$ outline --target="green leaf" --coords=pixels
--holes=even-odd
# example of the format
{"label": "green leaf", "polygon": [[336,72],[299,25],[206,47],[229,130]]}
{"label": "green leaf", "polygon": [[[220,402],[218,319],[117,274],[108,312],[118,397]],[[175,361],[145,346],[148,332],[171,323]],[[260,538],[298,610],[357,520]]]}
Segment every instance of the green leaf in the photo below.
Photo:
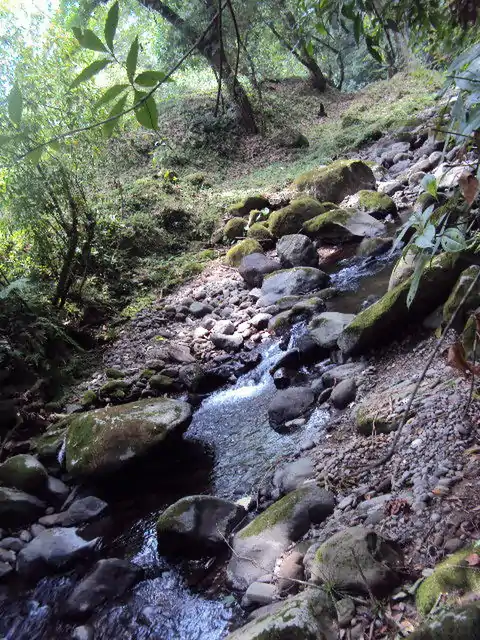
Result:
{"label": "green leaf", "polygon": [[105,58],[103,59],[97,60],[85,68],[75,79],[70,85],[70,89],[76,88],[78,86],[82,83],[90,79],[104,69],[107,65],[111,63],[110,59]]}
{"label": "green leaf", "polygon": [[0,146],[1,146],[9,142],[12,138],[12,136],[10,135],[2,135],[4,134],[0,135]]}
{"label": "green leaf", "polygon": [[128,78],[132,82],[135,74],[138,60],[138,56],[139,46],[138,37],[136,37],[131,44],[130,49],[127,56],[126,65]]}
{"label": "green leaf", "polygon": [[104,33],[106,42],[110,50],[113,52],[114,46],[114,42],[115,34],[117,29],[119,17],[119,6],[117,0],[111,7],[109,11],[105,22]]}
{"label": "green leaf", "polygon": [[419,284],[424,271],[426,266],[429,261],[429,255],[419,255],[416,259],[416,264],[414,272],[412,278],[411,283],[407,297],[406,303],[409,308],[413,301],[418,290]]}
{"label": "green leaf", "polygon": [[156,130],[158,127],[158,115],[157,108],[154,97],[150,96],[142,105],[135,110],[135,115],[137,120],[140,124],[146,128]]}
{"label": "green leaf", "polygon": [[89,29],[83,30],[76,28],[72,28],[73,32],[80,45],[81,46],[86,49],[102,52],[107,52],[107,48],[93,31]]}
{"label": "green leaf", "polygon": [[377,62],[382,63],[383,63],[383,59],[381,53],[378,48],[377,48],[371,44],[371,38],[367,38],[367,48],[370,54]]}
{"label": "green leaf", "polygon": [[100,99],[94,104],[94,109],[98,109],[101,106],[113,100],[122,93],[126,89],[131,85],[123,84],[118,84],[114,85],[108,89],[106,91]]}
{"label": "green leaf", "polygon": [[21,91],[17,83],[15,83],[12,88],[8,96],[8,112],[10,119],[14,124],[19,125],[21,121],[23,108],[23,99]]}
{"label": "green leaf", "polygon": [[312,57],[314,53],[314,46],[312,41],[309,41],[306,46],[306,51],[309,56]]}
{"label": "green leaf", "polygon": [[363,31],[363,21],[360,15],[361,14],[356,14],[354,20],[353,27],[354,25],[354,35],[357,45],[359,44],[361,35]]}
{"label": "green leaf", "polygon": [[466,243],[464,234],[460,230],[456,228],[450,228],[446,229],[442,236],[442,247],[446,252],[453,253],[457,253],[462,251],[466,249]]}
{"label": "green leaf", "polygon": [[415,245],[419,248],[424,249],[432,247],[435,236],[436,230],[434,224],[428,223],[424,229],[421,234],[418,235],[415,239]]}
{"label": "green leaf", "polygon": [[[120,99],[115,105],[110,112],[108,118],[120,115],[125,109],[126,102],[128,96],[124,94]],[[108,122],[106,122],[103,127],[103,132],[105,137],[109,138],[112,134],[119,121],[119,118]]]}
{"label": "green leaf", "polygon": [[421,185],[423,189],[435,198],[437,197],[437,189],[438,187],[436,177],[432,174],[426,174],[421,181]]}
{"label": "green leaf", "polygon": [[39,148],[33,150],[26,155],[26,159],[34,165],[37,165],[39,162],[43,153],[44,149],[43,147],[39,147]]}
{"label": "green leaf", "polygon": [[350,2],[352,3],[344,4],[341,11],[342,15],[348,18],[349,19],[354,20],[355,16],[354,9],[354,2]]}
{"label": "green leaf", "polygon": [[326,37],[329,35],[327,30],[324,24],[322,23],[317,23],[315,26],[316,31],[322,36]]}
{"label": "green leaf", "polygon": [[139,74],[135,79],[135,83],[141,86],[154,86],[164,79],[166,75],[165,73],[158,71],[146,71]]}

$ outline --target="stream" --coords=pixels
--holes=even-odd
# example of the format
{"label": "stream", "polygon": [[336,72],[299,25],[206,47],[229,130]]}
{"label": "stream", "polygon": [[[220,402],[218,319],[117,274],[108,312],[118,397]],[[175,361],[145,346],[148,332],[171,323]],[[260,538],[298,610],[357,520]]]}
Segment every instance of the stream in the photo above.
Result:
{"label": "stream", "polygon": [[[162,457],[143,463],[141,475],[130,473],[115,479],[115,486],[103,487],[95,493],[108,501],[112,512],[109,528],[103,539],[101,556],[127,558],[145,569],[144,579],[123,598],[104,606],[88,623],[94,628],[94,640],[221,640],[232,626],[241,624],[245,617],[236,597],[224,589],[221,567],[206,567],[204,562],[174,564],[158,555],[155,531],[155,524],[159,514],[166,506],[186,495],[207,493],[234,500],[255,493],[262,478],[275,461],[296,452],[307,443],[319,439],[329,415],[328,409],[316,408],[303,428],[288,434],[279,434],[268,425],[267,407],[276,390],[269,370],[282,354],[278,339],[271,339],[261,346],[262,361],[256,368],[240,377],[234,385],[222,389],[208,396],[195,412],[183,446]],[[7,640],[63,639],[71,637],[73,626],[58,620],[62,604],[80,575],[73,572],[67,575],[44,578],[28,592],[20,585],[0,586],[0,638]],[[373,260],[344,259],[332,275],[332,284],[343,293],[329,302],[329,309],[344,312],[356,312],[367,297],[382,295],[386,290],[393,257],[385,256]],[[292,331],[290,346],[305,326],[297,325]]]}

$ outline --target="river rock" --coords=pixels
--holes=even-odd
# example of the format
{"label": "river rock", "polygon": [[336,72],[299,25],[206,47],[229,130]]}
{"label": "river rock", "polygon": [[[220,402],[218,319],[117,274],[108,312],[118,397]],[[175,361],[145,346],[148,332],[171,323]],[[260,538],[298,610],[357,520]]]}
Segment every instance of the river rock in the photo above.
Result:
{"label": "river rock", "polygon": [[91,615],[97,609],[102,606],[105,602],[121,596],[139,580],[142,574],[141,568],[125,560],[113,558],[99,560],[91,572],[77,584],[65,603],[64,614],[69,617],[78,619]]}
{"label": "river rock", "polygon": [[338,339],[338,344],[343,353],[348,356],[363,354],[373,347],[386,343],[399,336],[401,331],[409,322],[422,319],[446,300],[457,279],[460,269],[457,261],[449,255],[441,255],[436,258],[425,268],[412,304],[408,307],[406,302],[411,282],[410,278],[387,293],[380,300],[358,314],[353,322],[346,327]]}
{"label": "river rock", "polygon": [[199,301],[195,301],[190,305],[189,310],[190,314],[197,318],[201,318],[213,312],[213,307],[205,303]]}
{"label": "river rock", "polygon": [[276,470],[273,479],[273,484],[280,492],[283,495],[299,488],[314,477],[315,471],[311,458],[307,457],[303,457],[291,462],[287,463]]}
{"label": "river rock", "polygon": [[286,206],[272,213],[269,218],[268,222],[270,231],[274,237],[279,238],[286,235],[295,234],[299,232],[304,222],[321,214],[330,209],[335,207],[335,205],[328,206],[319,202],[312,198],[305,196],[293,200]]}
{"label": "river rock", "polygon": [[320,525],[334,510],[334,498],[332,494],[311,483],[284,496],[258,516],[249,524],[234,535],[232,546],[234,551],[227,568],[227,578],[234,588],[245,589],[263,575],[273,570],[277,559],[291,543],[297,541],[309,528],[312,523]]}
{"label": "river rock", "polygon": [[430,622],[427,622],[412,634],[408,636],[408,640],[479,640],[480,618],[480,608],[477,603],[472,603],[467,605],[450,609],[440,608],[435,614]]}
{"label": "river rock", "polygon": [[0,465],[0,483],[6,486],[15,488],[30,494],[41,497],[46,492],[48,481],[48,474],[44,466],[34,456],[27,454],[18,454],[8,459]]}
{"label": "river rock", "polygon": [[355,315],[336,312],[323,312],[313,317],[308,326],[308,330],[313,339],[319,346],[329,350],[336,347],[338,338],[344,329],[355,319]]}
{"label": "river rock", "polygon": [[13,528],[32,523],[40,516],[44,513],[47,506],[44,502],[35,497],[17,489],[0,486],[0,521],[3,527]]}
{"label": "river rock", "polygon": [[344,380],[355,378],[361,374],[366,369],[366,365],[362,362],[353,362],[333,367],[322,374],[322,381],[325,387],[332,387],[336,384],[338,384]]}
{"label": "river rock", "polygon": [[480,266],[476,265],[472,265],[462,272],[453,289],[443,307],[443,321],[445,325],[450,321],[454,313],[456,313],[454,322],[452,326],[457,332],[461,332],[467,321],[470,314],[480,306],[480,285],[478,281],[465,300],[462,306],[458,309],[461,302],[472,285],[473,281],[477,278],[480,271]]}
{"label": "river rock", "polygon": [[226,640],[317,640],[336,640],[338,636],[334,627],[331,600],[322,590],[314,589],[308,589],[298,595],[291,596],[283,601],[262,607],[255,611],[253,620],[231,634],[227,636]]}
{"label": "river rock", "polygon": [[82,625],[74,628],[72,632],[72,637],[71,635],[72,640],[94,640],[94,632],[93,628],[87,625]]}
{"label": "river rock", "polygon": [[251,287],[261,287],[265,275],[266,275],[281,269],[281,263],[260,253],[254,253],[244,257],[239,267],[239,272],[246,283]]}
{"label": "river rock", "polygon": [[247,589],[242,599],[242,607],[249,607],[252,605],[262,606],[270,604],[275,600],[278,593],[275,585],[264,582],[254,582]]}
{"label": "river rock", "polygon": [[69,487],[63,482],[59,479],[52,476],[49,476],[48,478],[46,499],[54,506],[58,508],[62,506],[69,495],[70,491]]}
{"label": "river rock", "polygon": [[315,400],[314,394],[309,388],[303,387],[290,387],[290,388],[277,392],[271,401],[268,410],[269,419],[271,426],[275,429],[279,429],[287,422],[301,416],[314,404]]}
{"label": "river rock", "polygon": [[54,526],[67,527],[74,526],[90,522],[103,516],[108,511],[108,504],[100,499],[93,496],[90,496],[78,499],[71,503],[67,510],[59,513],[45,516],[39,519],[39,523],[45,526]]}
{"label": "river rock", "polygon": [[284,297],[308,294],[326,287],[329,281],[329,276],[320,270],[310,267],[298,267],[290,269],[284,270],[265,276],[261,290],[262,296],[259,302],[260,306],[267,306],[272,305]]}
{"label": "river rock", "polygon": [[346,408],[349,404],[355,400],[356,396],[357,387],[355,379],[346,379],[335,386],[330,396],[330,403],[336,408],[341,410]]}
{"label": "river rock", "polygon": [[96,538],[90,541],[85,540],[79,536],[74,528],[54,528],[43,532],[36,537],[23,549],[19,553],[17,559],[17,571],[22,577],[33,578],[40,578],[48,573],[62,570],[70,566],[78,560],[91,558],[100,539]]}
{"label": "river rock", "polygon": [[397,206],[391,197],[386,194],[371,190],[361,190],[344,201],[339,206],[357,209],[373,217],[378,220],[382,220],[389,216],[393,217],[397,215]]}
{"label": "river rock", "polygon": [[12,566],[9,564],[5,562],[0,561],[0,581],[12,574],[14,570]]}
{"label": "river rock", "polygon": [[74,415],[69,423],[66,440],[66,468],[72,476],[79,477],[106,473],[116,470],[129,461],[146,453],[169,437],[183,433],[188,426],[191,418],[191,406],[184,402],[167,398],[142,400],[122,405],[109,407]]}
{"label": "river rock", "polygon": [[299,176],[294,182],[294,187],[300,191],[306,192],[321,202],[327,202],[340,203],[345,197],[364,189],[374,189],[376,184],[375,177],[370,167],[361,160],[337,160],[329,165],[318,169],[314,169]]}
{"label": "river rock", "polygon": [[223,499],[212,496],[197,495],[183,498],[166,509],[159,517],[157,523],[157,538],[161,554],[178,555],[193,557],[201,557],[208,554],[216,554],[226,548],[225,541],[233,530],[246,515],[246,510],[237,504]]}
{"label": "river rock", "polygon": [[212,333],[210,337],[211,342],[216,348],[221,349],[225,351],[238,351],[241,347],[243,343],[243,337],[240,333],[235,333],[231,335],[219,334]]}
{"label": "river rock", "polygon": [[276,246],[276,251],[281,263],[284,268],[290,268],[299,266],[318,267],[319,259],[318,253],[310,239],[303,235],[299,234],[284,235],[278,242]]}
{"label": "river rock", "polygon": [[399,546],[362,526],[358,526],[342,530],[331,537],[322,544],[313,545],[306,554],[304,561],[307,575],[312,582],[320,584],[328,583],[335,590],[362,594],[368,596],[370,592],[379,597],[389,594],[398,584],[401,578],[399,570],[402,565],[403,559]]}
{"label": "river rock", "polygon": [[383,235],[386,229],[384,224],[366,213],[352,209],[335,209],[310,220],[306,222],[302,228],[302,233],[314,239],[330,244],[340,244],[352,241],[359,241],[363,238],[369,238]]}
{"label": "river rock", "polygon": [[373,238],[364,238],[359,245],[356,254],[359,257],[367,258],[376,257],[384,254],[392,248],[393,243],[393,239],[388,237],[385,238],[381,237],[377,237]]}

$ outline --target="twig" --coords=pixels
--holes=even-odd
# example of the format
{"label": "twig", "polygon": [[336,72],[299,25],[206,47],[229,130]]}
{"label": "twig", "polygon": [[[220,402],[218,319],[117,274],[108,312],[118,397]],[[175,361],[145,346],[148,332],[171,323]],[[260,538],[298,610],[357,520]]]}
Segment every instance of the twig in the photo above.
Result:
{"label": "twig", "polygon": [[379,460],[368,467],[368,471],[384,465],[393,455],[402,432],[405,425],[408,420],[413,402],[424,379],[428,370],[437,354],[454,322],[459,311],[466,301],[477,284],[480,278],[480,273],[479,271],[472,281],[459,304],[455,309],[441,336],[437,342],[430,356],[427,361],[423,370],[412,392],[395,435],[393,442],[388,452]]}
{"label": "twig", "polygon": [[377,603],[377,600],[374,595],[368,582],[354,550],[352,548],[351,552],[356,566],[364,583],[368,593],[371,601],[373,604]]}
{"label": "twig", "polygon": [[464,415],[465,417],[470,406],[473,396],[474,387],[475,381],[475,375],[476,355],[478,335],[478,332],[475,328],[475,333],[473,347],[473,365],[471,369],[471,381],[470,386],[469,395],[464,411]]}

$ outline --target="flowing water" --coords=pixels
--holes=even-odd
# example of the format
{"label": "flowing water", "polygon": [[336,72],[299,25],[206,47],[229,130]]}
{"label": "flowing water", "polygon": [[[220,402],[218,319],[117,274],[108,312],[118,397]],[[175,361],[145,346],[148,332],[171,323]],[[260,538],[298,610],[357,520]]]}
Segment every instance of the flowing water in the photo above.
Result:
{"label": "flowing water", "polygon": [[[291,434],[278,434],[268,425],[267,408],[276,390],[269,370],[282,354],[278,341],[272,339],[261,347],[262,361],[255,369],[239,378],[234,385],[214,393],[205,399],[194,415],[183,445],[161,459],[157,458],[142,465],[142,475],[131,473],[117,480],[114,488],[104,486],[102,495],[108,499],[112,512],[110,531],[104,537],[103,556],[128,558],[145,569],[144,579],[124,598],[99,610],[90,622],[93,627],[95,640],[219,640],[225,636],[231,625],[242,621],[243,614],[235,598],[222,588],[221,567],[208,567],[202,562],[174,565],[158,554],[155,532],[155,520],[165,507],[185,495],[208,493],[235,500],[256,491],[262,478],[275,462],[299,449],[305,441],[321,438],[323,426],[328,418],[328,410],[316,408],[305,426]],[[0,638],[7,640],[65,639],[71,636],[72,627],[60,622],[58,617],[63,601],[79,577],[74,573],[66,576],[45,578],[29,592],[14,586],[0,588]],[[391,263],[389,258],[374,260],[346,260],[332,277],[333,285],[344,293],[330,303],[333,310],[357,312],[360,305],[369,295],[381,295],[386,289]],[[300,325],[292,334],[291,345],[295,343],[296,333],[303,330]]]}

